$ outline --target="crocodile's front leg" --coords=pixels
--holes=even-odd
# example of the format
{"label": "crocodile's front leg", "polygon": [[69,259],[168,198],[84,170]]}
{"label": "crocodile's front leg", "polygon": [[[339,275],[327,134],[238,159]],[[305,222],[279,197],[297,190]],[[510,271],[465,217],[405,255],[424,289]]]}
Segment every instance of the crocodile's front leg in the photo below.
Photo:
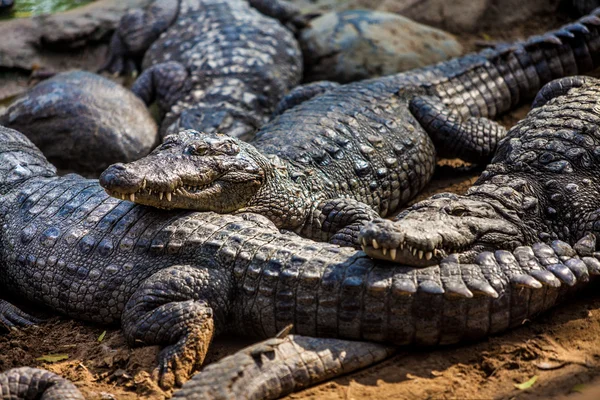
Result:
{"label": "crocodile's front leg", "polygon": [[344,246],[352,247],[360,249],[360,244],[358,237],[360,230],[365,223],[379,217],[379,215],[370,207],[366,204],[350,198],[337,198],[320,202],[315,205],[311,214],[308,218],[307,223],[301,228],[300,233],[303,236]]}
{"label": "crocodile's front leg", "polygon": [[149,105],[156,101],[162,113],[164,113],[185,93],[185,85],[189,78],[189,74],[186,68],[180,63],[173,61],[154,65],[143,72],[133,84],[131,91]]}
{"label": "crocodile's front leg", "polygon": [[429,135],[434,143],[439,156],[450,158],[459,158],[469,162],[484,163],[490,160],[495,152],[499,141],[506,136],[506,129],[499,124],[486,118],[470,118],[464,121],[459,113],[446,106],[441,99],[431,96],[418,96],[410,101],[410,111]]}
{"label": "crocodile's front leg", "polygon": [[273,116],[277,116],[290,109],[304,102],[329,91],[341,85],[340,84],[332,81],[318,81],[298,86],[291,90],[285,97],[280,100],[275,109]]}
{"label": "crocodile's front leg", "polygon": [[0,299],[0,325],[8,329],[12,329],[18,327],[23,327],[33,325],[43,321],[43,320],[32,316],[24,312],[15,306],[8,302],[4,300]]}
{"label": "crocodile's front leg", "polygon": [[559,96],[566,95],[569,90],[573,88],[580,87],[589,82],[593,82],[596,78],[585,76],[571,76],[554,80],[543,86],[536,96],[532,104],[532,108],[536,108],[542,106],[552,99]]}
{"label": "crocodile's front leg", "polygon": [[159,354],[158,366],[154,374],[161,387],[166,388],[181,386],[198,367],[202,365],[211,341],[215,333],[215,319],[223,318],[223,310],[226,306],[225,302],[227,278],[216,271],[185,266],[172,266],[156,273],[143,282],[128,302],[123,313],[122,324],[125,336],[131,346],[148,345],[167,345]]}
{"label": "crocodile's front leg", "polygon": [[279,20],[282,24],[287,25],[293,30],[301,29],[307,25],[310,18],[315,17],[312,15],[302,16],[300,10],[296,5],[284,0],[249,0],[249,4],[263,14],[272,18]]}
{"label": "crocodile's front leg", "polygon": [[17,400],[22,399],[59,400],[86,400],[75,386],[70,382],[51,372],[36,368],[24,367],[12,369],[0,374],[0,399],[13,399]]}
{"label": "crocodile's front leg", "polygon": [[140,61],[144,53],[150,46],[173,22],[178,14],[179,6],[179,0],[155,0],[146,10],[136,9],[130,11],[122,17],[118,26],[111,40],[108,58],[105,64],[101,67],[100,71],[107,71],[111,73],[126,74],[137,70],[136,61]]}

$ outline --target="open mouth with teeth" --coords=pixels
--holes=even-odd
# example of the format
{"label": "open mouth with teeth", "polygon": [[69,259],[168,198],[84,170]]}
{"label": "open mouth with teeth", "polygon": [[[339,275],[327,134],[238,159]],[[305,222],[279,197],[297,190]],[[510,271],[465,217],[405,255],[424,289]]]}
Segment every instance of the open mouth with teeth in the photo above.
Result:
{"label": "open mouth with teeth", "polygon": [[361,242],[362,250],[368,255],[373,258],[385,260],[417,267],[424,267],[438,264],[450,254],[458,254],[466,252],[470,253],[475,251],[474,246],[471,244],[455,248],[424,248],[414,244],[410,244],[405,241],[400,243],[396,246],[388,247],[374,239],[369,240],[362,237]]}
{"label": "open mouth with teeth", "polygon": [[105,189],[110,196],[124,200],[128,200],[132,202],[136,202],[143,204],[156,205],[156,203],[148,201],[158,199],[159,202],[163,202],[163,198],[167,202],[171,202],[177,200],[177,196],[188,199],[206,192],[206,191],[217,184],[215,181],[204,185],[182,185],[177,187],[170,191],[154,190],[146,186],[146,180],[144,180],[142,186],[137,191],[128,193]]}

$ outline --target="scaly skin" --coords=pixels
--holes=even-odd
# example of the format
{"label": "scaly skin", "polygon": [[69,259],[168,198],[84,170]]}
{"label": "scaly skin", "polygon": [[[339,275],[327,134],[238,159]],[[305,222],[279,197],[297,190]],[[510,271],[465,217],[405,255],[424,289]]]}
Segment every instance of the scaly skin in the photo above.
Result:
{"label": "scaly skin", "polygon": [[32,400],[36,399],[45,400],[86,400],[83,396],[73,384],[53,373],[37,368],[21,367],[23,368],[15,368],[0,374],[0,398],[8,400]]}
{"label": "scaly skin", "polygon": [[457,253],[462,262],[469,262],[479,251],[503,249],[508,250],[540,240],[546,242],[558,239],[573,244],[586,233],[600,234],[600,202],[598,194],[600,179],[596,173],[600,166],[598,146],[600,139],[600,82],[597,78],[575,76],[551,82],[542,89],[535,100],[533,110],[509,132],[507,138],[502,141],[495,157],[472,188],[463,196],[440,194],[417,204],[401,214],[395,222],[379,220],[367,224],[361,233],[361,239],[366,252],[373,256],[415,266],[435,264],[450,253]]}
{"label": "scaly skin", "polygon": [[[121,323],[127,341],[132,345],[165,345],[159,356],[156,378],[164,388],[182,384],[202,362],[213,336],[225,331],[259,337],[271,337],[292,323],[296,334],[381,343],[430,345],[455,343],[480,338],[520,324],[557,303],[571,286],[584,284],[591,274],[600,274],[600,253],[594,253],[595,237],[589,234],[577,244],[578,254],[567,244],[556,240],[550,246],[519,247],[512,252],[481,253],[472,264],[459,264],[455,256],[429,268],[412,268],[372,259],[359,250],[306,240],[292,233],[282,233],[265,217],[255,214],[223,215],[210,212],[162,211],[109,197],[96,182],[73,175],[57,177],[54,169],[25,137],[14,131],[0,127],[0,290],[48,307],[70,317],[105,324]],[[332,357],[324,371],[315,370],[309,382],[330,376],[330,362],[339,364],[342,372],[369,363],[388,351],[386,346],[361,348],[358,344],[329,342],[330,349],[354,346],[349,360],[324,352],[317,342],[306,340],[303,345],[315,358]],[[257,383],[256,390],[272,384],[269,392],[278,396],[308,382],[295,378],[293,384],[282,384],[294,373],[276,365],[263,365],[272,380]],[[36,322],[4,301],[0,311],[8,328]],[[295,361],[305,353],[275,353]]]}
{"label": "scaly skin", "polygon": [[160,129],[162,136],[189,128],[205,132],[219,132],[246,139],[268,120],[277,103],[289,89],[298,84],[302,76],[302,55],[292,33],[273,17],[286,22],[297,18],[298,10],[277,0],[239,0],[155,0],[146,11],[134,10],[125,15],[112,39],[108,61],[103,68],[111,72],[125,72],[136,69],[135,60],[143,58],[142,66],[143,72],[131,89],[149,105],[156,100],[164,117]]}
{"label": "scaly skin", "polygon": [[505,129],[488,120],[533,97],[543,83],[558,77],[592,69],[598,62],[600,18],[594,14],[546,35],[532,38],[523,43],[481,52],[411,72],[340,86],[316,83],[293,90],[283,103],[295,105],[302,97],[311,98],[284,112],[262,128],[251,146],[237,140],[217,135],[201,135],[186,131],[166,139],[165,145],[139,161],[106,169],[100,183],[113,197],[134,199],[138,203],[163,208],[182,208],[223,213],[248,211],[265,215],[279,227],[312,239],[359,247],[358,232],[363,223],[378,215],[384,217],[395,212],[428,183],[434,170],[436,154],[479,162],[487,161],[493,155],[497,141],[505,135]]}

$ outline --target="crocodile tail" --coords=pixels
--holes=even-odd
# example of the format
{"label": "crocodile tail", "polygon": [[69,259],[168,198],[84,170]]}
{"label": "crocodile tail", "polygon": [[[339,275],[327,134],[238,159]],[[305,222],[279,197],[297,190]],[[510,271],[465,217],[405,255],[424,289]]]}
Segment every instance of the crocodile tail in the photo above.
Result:
{"label": "crocodile tail", "polygon": [[393,347],[380,344],[327,338],[318,338],[295,335],[290,335],[283,338],[273,338],[257,343],[206,367],[183,386],[181,390],[174,394],[173,399],[213,399],[217,400],[236,399],[275,399],[345,373],[349,373],[380,361],[391,355],[394,351]]}
{"label": "crocodile tail", "polygon": [[561,77],[583,74],[594,69],[600,65],[600,7],[588,15],[572,23],[545,34],[531,37],[524,41],[512,44],[504,44],[434,66],[427,70],[424,75],[433,83],[429,87],[430,92],[440,97],[444,102],[460,112],[463,117],[484,117],[493,118],[519,105],[532,100],[541,87],[548,82]]}
{"label": "crocodile tail", "polygon": [[12,369],[0,374],[0,398],[5,399],[21,399],[40,398],[46,400],[84,400],[83,396],[75,386],[70,382],[51,372],[37,368],[22,367]]}
{"label": "crocodile tail", "polygon": [[4,195],[14,187],[31,178],[41,176],[50,177],[56,175],[56,170],[54,166],[50,164],[40,150],[26,137],[18,131],[0,126],[0,195]]}

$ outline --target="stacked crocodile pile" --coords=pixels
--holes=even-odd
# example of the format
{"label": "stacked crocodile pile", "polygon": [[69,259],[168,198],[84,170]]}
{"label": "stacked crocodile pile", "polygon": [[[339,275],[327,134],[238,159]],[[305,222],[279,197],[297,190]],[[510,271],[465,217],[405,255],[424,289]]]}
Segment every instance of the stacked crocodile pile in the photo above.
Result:
{"label": "stacked crocodile pile", "polygon": [[[0,127],[0,287],[21,299],[34,302],[71,317],[103,324],[120,323],[129,345],[163,345],[155,377],[164,389],[183,385],[174,398],[276,398],[316,382],[369,365],[390,355],[397,344],[439,345],[477,339],[518,325],[563,300],[566,294],[585,285],[592,275],[600,275],[600,252],[595,251],[600,215],[597,150],[600,137],[600,80],[582,77],[567,78],[545,85],[534,102],[534,110],[503,139],[504,131],[486,118],[495,116],[537,92],[543,82],[591,69],[597,64],[600,10],[578,22],[519,45],[492,50],[414,72],[343,86],[317,84],[292,92],[286,104],[300,103],[261,129],[254,146],[229,137],[186,130],[168,138],[159,150],[139,162],[111,167],[102,177],[102,185],[120,197],[166,208],[196,208],[204,211],[162,210],[109,196],[97,182],[77,175],[56,176],[55,169],[29,140],[15,130]],[[490,165],[467,195],[442,194],[414,205],[393,221],[374,220],[359,230],[366,220],[392,212],[425,184],[435,163],[433,142],[472,160],[484,161],[493,154],[497,140],[501,143]],[[40,370],[23,368],[0,374],[0,398],[44,397],[51,399],[81,399],[77,389],[58,377]],[[267,339],[208,367],[184,383],[201,366],[213,336],[227,331]],[[31,325],[40,321],[0,299],[0,322],[8,328]],[[313,238],[363,246],[364,251],[303,238],[280,228],[291,228]],[[299,142],[283,139],[282,132],[298,132],[303,129]],[[169,1],[151,10],[160,15]],[[281,223],[283,214],[297,224]],[[469,145],[461,154],[455,143]],[[124,44],[115,39],[113,50]]]}

